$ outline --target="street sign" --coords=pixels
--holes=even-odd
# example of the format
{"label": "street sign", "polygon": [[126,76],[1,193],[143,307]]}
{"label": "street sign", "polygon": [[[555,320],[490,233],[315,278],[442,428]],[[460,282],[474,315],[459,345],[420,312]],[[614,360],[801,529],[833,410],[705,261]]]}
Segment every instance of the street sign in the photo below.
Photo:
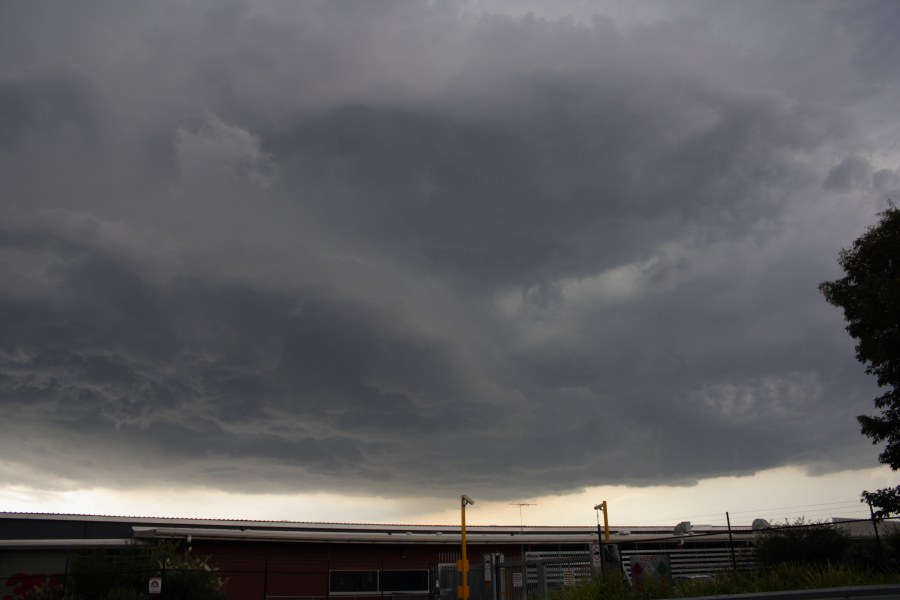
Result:
{"label": "street sign", "polygon": [[672,579],[672,571],[670,557],[668,554],[655,554],[653,555],[636,555],[631,557],[631,575],[632,582],[636,587],[641,588],[644,583],[650,581],[660,581],[671,583]]}
{"label": "street sign", "polygon": [[158,577],[153,577],[149,579],[148,590],[150,594],[161,594],[162,578]]}
{"label": "street sign", "polygon": [[601,549],[600,544],[592,544],[591,551],[591,558],[593,567],[598,568],[602,566]]}

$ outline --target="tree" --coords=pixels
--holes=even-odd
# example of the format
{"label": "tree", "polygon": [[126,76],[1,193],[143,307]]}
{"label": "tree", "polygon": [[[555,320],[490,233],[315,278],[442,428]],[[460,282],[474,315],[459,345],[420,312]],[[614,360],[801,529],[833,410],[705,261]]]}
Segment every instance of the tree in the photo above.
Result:
{"label": "tree", "polygon": [[176,600],[224,600],[226,582],[206,558],[193,556],[189,549],[182,549],[175,541],[165,541],[152,546],[130,546],[114,554],[104,551],[82,553],[70,561],[72,579],[70,588],[71,596],[80,600],[120,600],[129,599],[136,594],[142,598],[151,576],[162,576],[163,597]]}
{"label": "tree", "polygon": [[[900,210],[892,205],[880,215],[880,221],[854,242],[852,248],[840,251],[839,262],[847,275],[839,280],[822,282],[819,288],[829,303],[843,309],[849,334],[856,340],[856,357],[865,367],[866,373],[876,376],[878,385],[887,390],[873,401],[879,412],[876,416],[863,415],[857,416],[863,434],[871,438],[873,444],[886,443],[878,461],[894,470],[900,469]],[[877,509],[876,516],[881,517],[900,513],[900,486],[863,493],[863,499]]]}

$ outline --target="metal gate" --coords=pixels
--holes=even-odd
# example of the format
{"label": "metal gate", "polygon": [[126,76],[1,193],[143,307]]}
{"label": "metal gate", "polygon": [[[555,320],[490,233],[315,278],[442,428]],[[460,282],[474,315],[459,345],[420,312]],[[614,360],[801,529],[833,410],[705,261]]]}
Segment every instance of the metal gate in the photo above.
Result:
{"label": "metal gate", "polygon": [[[462,574],[458,571],[455,563],[440,563],[433,569],[432,578],[434,585],[434,600],[457,600],[457,587],[462,585]],[[468,580],[470,593],[470,600],[494,600],[485,578],[485,570],[483,565],[470,563]]]}
{"label": "metal gate", "polygon": [[591,566],[590,554],[586,552],[550,552],[546,553],[528,552],[524,560],[499,560],[495,563],[496,581],[493,587],[494,596],[493,600],[527,600],[569,587],[573,587],[590,580],[593,574]]}

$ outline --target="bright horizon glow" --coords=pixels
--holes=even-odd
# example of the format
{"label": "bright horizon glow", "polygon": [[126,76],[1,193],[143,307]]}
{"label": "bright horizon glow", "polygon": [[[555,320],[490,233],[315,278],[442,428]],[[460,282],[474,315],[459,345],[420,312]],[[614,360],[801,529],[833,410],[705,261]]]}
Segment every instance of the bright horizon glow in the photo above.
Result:
{"label": "bright horizon glow", "polygon": [[[611,526],[663,526],[685,521],[707,525],[724,525],[729,511],[732,525],[749,525],[756,517],[778,522],[804,517],[815,522],[835,517],[868,518],[868,508],[859,501],[860,490],[898,485],[898,475],[884,467],[813,476],[793,467],[782,467],[746,477],[722,477],[704,480],[693,486],[656,486],[643,488],[624,486],[593,487],[576,494],[524,498],[516,501],[493,501],[473,496],[479,504],[467,513],[467,525],[581,526],[596,525],[595,503],[608,500]],[[457,525],[459,518],[457,494],[442,498],[380,498],[343,496],[328,494],[240,494],[200,488],[161,488],[128,490],[96,489],[57,491],[39,490],[22,486],[0,487],[0,511],[15,512],[271,521]],[[521,522],[519,502],[532,504],[521,508]]]}

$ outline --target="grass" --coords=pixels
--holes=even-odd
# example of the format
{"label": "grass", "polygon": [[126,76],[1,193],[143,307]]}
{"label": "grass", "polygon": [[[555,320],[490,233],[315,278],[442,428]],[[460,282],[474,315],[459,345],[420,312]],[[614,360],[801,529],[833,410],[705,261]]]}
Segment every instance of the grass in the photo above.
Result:
{"label": "grass", "polygon": [[614,574],[608,574],[583,585],[550,595],[547,600],[651,600],[667,598],[684,598],[762,592],[869,585],[900,584],[900,573],[882,573],[847,567],[812,568],[807,566],[782,565],[777,567],[753,573],[723,574],[711,580],[688,580],[676,585],[666,585],[659,583],[636,590],[620,577]]}

